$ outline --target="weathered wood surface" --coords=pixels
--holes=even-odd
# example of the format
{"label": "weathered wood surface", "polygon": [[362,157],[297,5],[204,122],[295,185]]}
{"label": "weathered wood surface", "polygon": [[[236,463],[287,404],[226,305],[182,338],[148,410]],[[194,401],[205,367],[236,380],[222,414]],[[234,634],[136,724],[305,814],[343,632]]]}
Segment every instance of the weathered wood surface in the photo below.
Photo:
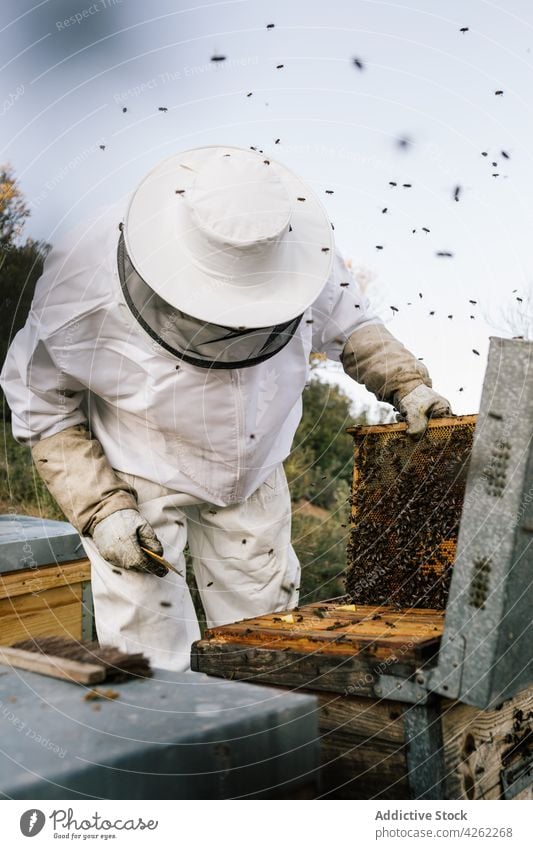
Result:
{"label": "weathered wood surface", "polygon": [[[423,655],[434,651],[443,627],[443,612],[417,609],[398,612],[391,608],[367,607],[320,603],[208,630],[206,638],[194,644],[192,656],[193,668],[211,675],[313,692],[319,698],[324,784],[323,792],[326,798],[360,798],[411,799],[407,761],[407,738],[403,721],[410,704],[376,698],[373,688],[380,674],[412,675],[414,668],[427,662]],[[502,770],[531,754],[533,705],[533,688],[505,703],[499,710],[485,711],[441,698],[440,703],[444,755],[446,799],[481,799],[502,798]],[[384,621],[372,618],[376,612],[397,627],[384,629]],[[532,789],[528,787],[515,798],[530,798]],[[330,632],[326,629],[339,621],[343,625]],[[406,648],[401,656],[397,637]],[[341,634],[341,642],[333,641]]]}
{"label": "weathered wood surface", "polygon": [[90,580],[90,563],[88,559],[84,559],[36,569],[30,569],[0,574],[0,599],[9,598],[30,593],[37,593],[52,588],[74,584]]}
{"label": "weathered wood surface", "polygon": [[0,599],[0,643],[7,644],[36,635],[61,635],[80,639],[82,635],[82,584],[78,583],[45,590],[34,594],[21,595]]}
{"label": "weathered wood surface", "polygon": [[23,669],[59,679],[88,685],[103,682],[106,677],[106,669],[103,665],[84,663],[60,657],[45,655],[35,652],[0,645],[0,664],[14,668]]}
{"label": "weathered wood surface", "polygon": [[[498,799],[501,795],[501,773],[503,769],[533,754],[533,687],[505,702],[498,710],[481,710],[456,702],[442,701],[442,721],[447,778],[447,787],[449,798],[479,799]],[[533,798],[531,786],[515,798]]]}
{"label": "weathered wood surface", "polygon": [[319,693],[318,697],[320,713],[321,751],[324,797],[329,798],[365,798],[404,799],[410,797],[403,723],[403,712],[406,708],[405,704],[392,701],[381,701],[353,696],[348,698],[332,693]]}
{"label": "weathered wood surface", "polygon": [[[374,425],[356,425],[346,428],[346,432],[355,436],[364,436],[370,434],[396,432],[405,432],[407,429],[407,425],[404,421],[397,423],[390,423]],[[428,424],[428,428],[453,426],[459,424],[475,424],[477,420],[477,414],[468,414],[470,415],[441,417],[437,420],[430,420]]]}
{"label": "weathered wood surface", "polygon": [[347,656],[351,656],[360,651],[366,651],[380,658],[389,658],[396,652],[398,659],[405,661],[417,661],[433,653],[443,632],[444,612],[424,609],[404,609],[400,611],[390,606],[369,606],[319,602],[291,610],[273,613],[231,624],[208,629],[205,634],[205,639],[252,645],[281,650],[295,650],[310,651]]}
{"label": "weathered wood surface", "polygon": [[[411,797],[406,757],[407,745],[404,724],[405,713],[411,708],[408,704],[386,700],[342,696],[332,693],[319,693],[319,700],[325,797],[398,799]],[[482,711],[473,707],[442,698],[440,704],[445,771],[445,799],[477,800],[502,798],[502,771],[507,767],[531,756],[533,704],[533,688],[505,702],[499,710]],[[515,795],[515,799],[532,799],[533,791],[531,785]]]}
{"label": "weathered wood surface", "polygon": [[317,603],[289,611],[271,614],[207,630],[204,638],[192,646],[193,668],[211,675],[247,680],[260,677],[263,681],[289,687],[304,687],[335,692],[371,695],[378,676],[394,666],[398,673],[409,675],[435,653],[443,628],[443,615],[441,611],[418,610],[397,611],[390,607],[369,607],[328,603]]}

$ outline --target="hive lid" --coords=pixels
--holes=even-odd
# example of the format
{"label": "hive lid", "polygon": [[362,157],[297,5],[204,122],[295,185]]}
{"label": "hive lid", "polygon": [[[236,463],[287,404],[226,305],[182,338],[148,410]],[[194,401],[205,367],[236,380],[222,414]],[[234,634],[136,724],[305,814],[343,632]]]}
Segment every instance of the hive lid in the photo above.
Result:
{"label": "hive lid", "polygon": [[[315,696],[302,693],[284,693],[277,689],[218,680],[189,672],[155,670],[152,680],[138,679],[112,685],[119,698],[93,702],[83,699],[87,691],[72,684],[30,672],[5,668],[0,674],[0,697],[5,708],[0,713],[0,783],[4,797],[15,799],[55,799],[59,793],[63,799],[144,799],[148,792],[158,799],[212,799],[275,795],[280,789],[290,794],[294,788],[314,782],[319,770],[319,742]],[[95,704],[102,707],[98,712],[92,709]]]}
{"label": "hive lid", "polygon": [[0,515],[0,573],[4,573],[82,559],[86,556],[78,533],[73,526],[66,522],[50,520],[40,517],[34,517],[16,514]]}

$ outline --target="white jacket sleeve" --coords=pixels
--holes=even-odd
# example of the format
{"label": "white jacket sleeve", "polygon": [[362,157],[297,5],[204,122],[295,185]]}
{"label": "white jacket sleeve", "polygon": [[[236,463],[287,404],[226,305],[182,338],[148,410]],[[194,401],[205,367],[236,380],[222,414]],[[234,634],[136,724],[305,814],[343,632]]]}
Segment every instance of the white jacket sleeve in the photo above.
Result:
{"label": "white jacket sleeve", "polygon": [[[85,395],[85,387],[74,379],[52,357],[39,329],[43,325],[38,321],[35,313],[31,312],[25,326],[16,336],[10,348],[1,376],[1,383],[12,411],[12,430],[17,441],[30,446],[36,469],[67,518],[81,534],[90,534],[97,523],[118,510],[137,509],[135,491],[114,473],[99,442],[89,432],[86,425],[86,417],[81,405]],[[62,350],[68,360],[68,346]]]}
{"label": "white jacket sleeve", "polygon": [[329,359],[339,361],[347,340],[355,330],[373,324],[382,324],[381,319],[372,312],[369,300],[364,294],[345,263],[340,253],[336,250],[329,280],[312,307],[313,335],[313,350],[318,353],[325,353]]}
{"label": "white jacket sleeve", "polygon": [[16,335],[9,349],[0,377],[0,382],[11,410],[13,435],[18,442],[32,446],[41,439],[52,435],[68,427],[84,423],[87,417],[80,407],[86,388],[69,376],[59,363],[53,361],[45,340],[41,337],[39,317],[30,311],[26,324]]}
{"label": "white jacket sleeve", "polygon": [[313,350],[325,353],[330,359],[340,361],[346,373],[356,381],[363,384],[381,400],[397,405],[404,396],[421,384],[431,387],[431,380],[426,367],[389,332],[379,317],[372,312],[369,301],[346,266],[340,253],[336,252],[331,275],[321,294],[313,306]]}

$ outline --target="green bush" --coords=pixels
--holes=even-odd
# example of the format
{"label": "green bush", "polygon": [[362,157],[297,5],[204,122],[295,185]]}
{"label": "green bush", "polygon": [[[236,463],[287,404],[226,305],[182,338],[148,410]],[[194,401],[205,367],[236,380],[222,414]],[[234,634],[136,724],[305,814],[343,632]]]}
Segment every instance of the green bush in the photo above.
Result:
{"label": "green bush", "polygon": [[64,520],[64,516],[42,481],[36,472],[32,462],[30,449],[19,444],[13,439],[10,423],[1,422],[2,449],[0,459],[0,471],[2,479],[5,483],[0,493],[0,512],[12,512],[49,518]]}

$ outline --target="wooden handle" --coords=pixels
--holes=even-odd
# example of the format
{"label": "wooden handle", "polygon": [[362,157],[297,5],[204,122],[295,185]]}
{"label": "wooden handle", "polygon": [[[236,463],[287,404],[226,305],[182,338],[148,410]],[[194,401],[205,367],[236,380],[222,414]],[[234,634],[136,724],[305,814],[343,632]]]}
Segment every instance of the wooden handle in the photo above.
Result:
{"label": "wooden handle", "polygon": [[65,658],[4,646],[0,646],[0,664],[40,673],[52,677],[84,684],[102,683],[106,677],[106,670],[104,665],[83,663]]}

